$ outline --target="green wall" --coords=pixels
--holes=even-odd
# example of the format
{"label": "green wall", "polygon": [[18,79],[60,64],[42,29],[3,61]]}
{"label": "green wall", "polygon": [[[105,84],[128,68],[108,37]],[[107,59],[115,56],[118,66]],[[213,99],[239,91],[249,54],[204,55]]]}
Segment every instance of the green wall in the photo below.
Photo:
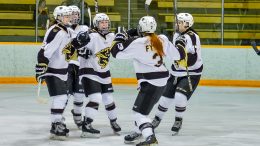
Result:
{"label": "green wall", "polygon": [[[204,63],[204,70],[202,78],[204,79],[231,80],[260,80],[260,69],[259,65],[260,61],[260,56],[257,56],[253,50],[247,47],[243,48],[211,48],[204,47],[202,50],[202,55]],[[34,67],[36,63],[36,58],[39,47],[40,49],[40,44],[35,45],[21,44],[10,44],[6,45],[1,43],[0,48],[1,51],[0,56],[1,59],[0,64],[0,77],[29,77],[34,76]],[[111,69],[112,77],[117,78],[134,78],[135,75],[132,62],[129,60],[116,60],[113,58],[111,58]],[[168,59],[166,63],[168,67],[170,65],[170,61]]]}

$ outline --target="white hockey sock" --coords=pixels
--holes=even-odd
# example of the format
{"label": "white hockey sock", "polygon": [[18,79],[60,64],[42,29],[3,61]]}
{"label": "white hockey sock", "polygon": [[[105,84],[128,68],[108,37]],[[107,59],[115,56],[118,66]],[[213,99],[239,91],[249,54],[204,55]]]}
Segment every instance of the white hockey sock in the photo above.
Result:
{"label": "white hockey sock", "polygon": [[146,116],[136,112],[135,111],[134,116],[135,120],[139,129],[141,130],[142,134],[145,139],[149,136],[153,134],[152,126],[151,121],[151,119]]}
{"label": "white hockey sock", "polygon": [[117,119],[116,110],[115,111],[116,107],[111,93],[104,93],[106,94],[102,94],[102,99],[103,103],[105,106],[106,112],[109,119],[112,120]]}
{"label": "white hockey sock", "polygon": [[162,119],[164,115],[167,111],[169,107],[173,104],[174,99],[168,98],[164,96],[162,96],[159,101],[159,103],[157,111],[155,115],[161,119]]}
{"label": "white hockey sock", "polygon": [[83,113],[82,112],[82,110],[83,102],[84,94],[78,93],[76,93],[72,96],[74,96],[73,107],[74,113],[79,114]]}
{"label": "white hockey sock", "polygon": [[182,118],[186,109],[187,103],[187,97],[183,94],[179,92],[176,92],[175,95],[175,109],[176,113],[175,116],[178,117]]}
{"label": "white hockey sock", "polygon": [[86,104],[85,112],[85,116],[94,120],[94,119],[97,114],[99,105],[102,99],[101,93],[95,93],[88,96],[89,97],[89,101],[87,105]]}
{"label": "white hockey sock", "polygon": [[64,109],[65,109],[68,98],[67,95],[60,95],[56,96],[52,96],[51,99],[52,97],[51,110],[51,122],[53,123],[57,122],[61,122],[63,121],[62,117],[63,119],[62,113],[63,115]]}

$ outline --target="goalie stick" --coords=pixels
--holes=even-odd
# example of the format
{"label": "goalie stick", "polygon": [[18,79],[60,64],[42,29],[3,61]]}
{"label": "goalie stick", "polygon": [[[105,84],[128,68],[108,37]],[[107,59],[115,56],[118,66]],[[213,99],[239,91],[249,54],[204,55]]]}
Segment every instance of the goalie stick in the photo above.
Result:
{"label": "goalie stick", "polygon": [[[175,23],[177,24],[178,30],[179,28],[178,24],[177,11],[177,0],[174,0],[173,3],[174,8],[172,9],[174,9]],[[187,75],[189,88],[191,93],[192,91],[193,93],[193,88],[191,83],[191,79],[189,73],[188,66],[184,67],[186,68]],[[173,25],[175,29],[175,33],[176,33],[176,29],[174,23]],[[186,50],[185,52],[187,53]],[[187,59],[186,61],[188,61]]]}
{"label": "goalie stick", "polygon": [[255,41],[252,41],[251,44],[252,47],[256,53],[256,54],[260,56],[260,50],[258,50],[257,46]]}

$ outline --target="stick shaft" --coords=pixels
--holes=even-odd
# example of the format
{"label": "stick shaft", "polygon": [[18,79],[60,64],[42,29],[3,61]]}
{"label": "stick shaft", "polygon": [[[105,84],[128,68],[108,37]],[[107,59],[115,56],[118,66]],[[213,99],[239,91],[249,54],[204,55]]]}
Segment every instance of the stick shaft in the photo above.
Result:
{"label": "stick shaft", "polygon": [[40,77],[38,84],[37,94],[37,98],[41,97],[40,96],[40,92],[42,79]]}
{"label": "stick shaft", "polygon": [[95,12],[98,13],[98,0],[95,0]]}

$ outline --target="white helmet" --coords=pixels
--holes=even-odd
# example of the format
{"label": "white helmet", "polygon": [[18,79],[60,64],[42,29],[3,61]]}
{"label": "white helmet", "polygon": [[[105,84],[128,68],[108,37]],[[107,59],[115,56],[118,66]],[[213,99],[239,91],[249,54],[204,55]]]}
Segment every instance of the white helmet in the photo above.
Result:
{"label": "white helmet", "polygon": [[62,21],[62,17],[64,16],[68,16],[72,14],[72,11],[69,7],[65,6],[57,6],[54,10],[53,14],[55,19],[61,21]]}
{"label": "white helmet", "polygon": [[[98,13],[98,15],[97,13],[93,19],[93,23],[94,27],[95,27],[99,30],[97,31],[101,31],[102,34],[108,33],[108,32],[110,28],[110,20],[108,16],[109,15],[107,15],[104,13]],[[99,22],[101,21],[108,21],[109,23],[108,28],[107,29],[103,29],[99,28]]]}
{"label": "white helmet", "polygon": [[156,30],[157,24],[154,18],[155,17],[149,16],[145,16],[143,17],[139,20],[138,31],[141,33],[154,33]]}
{"label": "white helmet", "polygon": [[79,23],[81,18],[79,17],[81,17],[81,13],[79,8],[77,6],[73,5],[71,6],[67,6],[72,10],[72,14],[75,13],[79,14],[78,15],[78,19],[72,18],[73,19],[72,22],[74,24],[78,24]]}
{"label": "white helmet", "polygon": [[179,21],[183,21],[184,22],[186,26],[191,27],[192,27],[194,23],[193,16],[191,14],[187,13],[180,13],[178,14],[177,15],[177,20]]}

